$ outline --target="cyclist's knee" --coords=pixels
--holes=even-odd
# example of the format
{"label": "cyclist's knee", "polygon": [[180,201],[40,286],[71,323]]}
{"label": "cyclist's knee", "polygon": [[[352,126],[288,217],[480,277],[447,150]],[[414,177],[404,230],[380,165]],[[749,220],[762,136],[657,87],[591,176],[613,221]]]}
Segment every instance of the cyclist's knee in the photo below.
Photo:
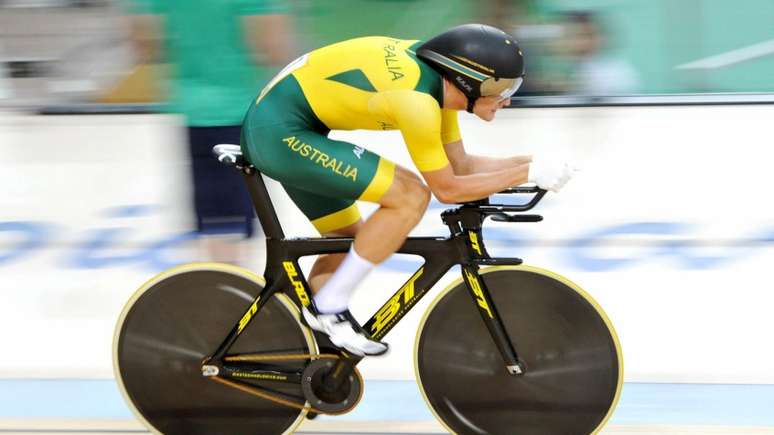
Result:
{"label": "cyclist's knee", "polygon": [[421,179],[412,173],[411,176],[401,180],[401,200],[398,204],[400,208],[410,208],[416,210],[420,208],[423,212],[429,202],[431,193],[429,187],[425,185]]}
{"label": "cyclist's knee", "polygon": [[430,202],[432,196],[430,188],[419,179],[419,182],[413,185],[412,199],[414,200],[414,208],[422,214],[425,212]]}
{"label": "cyclist's knee", "polygon": [[403,196],[398,209],[403,216],[404,220],[413,222],[415,224],[419,222],[423,216],[429,204],[431,197],[431,191],[421,180],[417,180],[406,183],[403,190]]}
{"label": "cyclist's knee", "polygon": [[401,167],[397,167],[395,176],[392,184],[380,202],[381,205],[389,208],[400,209],[412,209],[423,212],[429,203],[431,193],[429,188],[416,174]]}

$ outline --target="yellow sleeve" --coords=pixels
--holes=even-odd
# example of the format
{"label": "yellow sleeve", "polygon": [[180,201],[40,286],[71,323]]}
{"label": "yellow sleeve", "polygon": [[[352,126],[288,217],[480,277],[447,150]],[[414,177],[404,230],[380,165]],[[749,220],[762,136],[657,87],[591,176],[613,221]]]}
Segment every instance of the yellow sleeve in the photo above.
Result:
{"label": "yellow sleeve", "polygon": [[441,138],[441,132],[442,118],[441,109],[435,99],[429,95],[411,90],[399,90],[382,92],[373,97],[369,104],[372,112],[388,118],[395,123],[395,127],[401,131],[411,157],[418,170],[424,172],[438,170],[449,164]]}
{"label": "yellow sleeve", "polygon": [[444,145],[461,140],[461,136],[458,124],[458,111],[446,109],[442,109],[441,134],[441,138]]}

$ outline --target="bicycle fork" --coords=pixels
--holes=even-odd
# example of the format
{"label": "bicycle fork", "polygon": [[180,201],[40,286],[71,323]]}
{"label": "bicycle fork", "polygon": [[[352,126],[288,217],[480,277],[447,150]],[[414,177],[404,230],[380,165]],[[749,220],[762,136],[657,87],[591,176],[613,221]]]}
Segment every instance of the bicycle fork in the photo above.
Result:
{"label": "bicycle fork", "polygon": [[478,265],[474,264],[463,264],[461,266],[464,279],[466,286],[477,305],[482,319],[488,330],[504,361],[506,370],[512,375],[524,375],[526,368],[523,362],[519,360],[518,355],[508,334],[484,281],[478,272]]}

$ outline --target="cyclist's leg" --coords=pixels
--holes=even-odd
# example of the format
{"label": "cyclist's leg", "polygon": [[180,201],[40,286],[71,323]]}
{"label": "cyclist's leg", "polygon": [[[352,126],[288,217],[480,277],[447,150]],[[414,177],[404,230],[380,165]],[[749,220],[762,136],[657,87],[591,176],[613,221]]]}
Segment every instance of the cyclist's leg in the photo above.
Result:
{"label": "cyclist's leg", "polygon": [[[419,221],[429,203],[430,191],[416,175],[369,151],[346,142],[332,140],[320,132],[290,124],[261,125],[247,126],[243,147],[252,163],[265,174],[279,181],[302,211],[322,234],[336,231],[359,222],[360,215],[354,201],[362,200],[380,203],[380,208],[366,220],[356,234],[354,246],[314,298],[319,310],[304,310],[304,317],[311,327],[329,335],[334,343],[358,354],[383,354],[387,349],[386,344],[371,340],[367,333],[361,329],[346,307],[356,286],[376,264],[384,260],[400,246],[409,232]],[[360,248],[366,252],[365,257],[357,253]],[[339,261],[330,261],[334,267]]]}
{"label": "cyclist's leg", "polygon": [[[364,224],[354,200],[328,197],[296,188],[286,184],[282,184],[291,199],[311,221],[321,235],[328,237],[355,237],[359,229]],[[346,254],[326,254],[317,257],[307,278],[313,292],[316,293],[324,284],[345,258]]]}
{"label": "cyclist's leg", "polygon": [[[369,253],[382,260],[391,254],[402,244],[409,232],[418,222],[427,206],[430,197],[424,193],[426,189],[416,176],[401,168],[390,182],[390,187],[379,199],[381,207],[362,224],[353,201],[350,206],[348,201],[322,197],[328,207],[337,203],[340,210],[312,221],[323,234],[350,235],[355,233],[355,242],[352,249],[346,254],[338,254],[317,259],[310,281],[319,291],[315,292],[314,300],[317,310],[304,310],[304,318],[312,328],[327,334],[335,344],[341,346],[354,353],[362,355],[380,355],[387,351],[388,345],[371,339],[368,333],[360,327],[349,312],[348,307],[351,296],[357,286],[377,263],[365,257],[359,252],[359,243],[365,243]],[[315,203],[308,193],[286,186],[286,190],[307,216],[312,216],[310,204]],[[320,227],[331,225],[330,219],[340,222],[326,231]]]}
{"label": "cyclist's leg", "polygon": [[390,186],[384,194],[374,202],[380,203],[380,207],[367,219],[359,230],[355,238],[355,250],[364,258],[374,263],[380,263],[396,251],[402,245],[409,233],[420,221],[424,215],[431,198],[430,188],[414,173],[397,165],[394,177]]}
{"label": "cyclist's leg", "polygon": [[[345,258],[346,254],[327,254],[318,256],[308,276],[308,281],[312,289],[315,293],[323,286]],[[335,230],[321,234],[326,237],[355,237],[358,231],[363,226],[363,220],[359,219],[356,223]]]}
{"label": "cyclist's leg", "polygon": [[[400,247],[409,233],[421,219],[427,207],[430,198],[428,189],[417,175],[397,165],[389,187],[384,194],[377,198],[370,198],[381,205],[366,221],[351,218],[341,220],[339,224],[326,224],[322,222],[328,217],[333,216],[351,205],[347,200],[334,207],[340,209],[316,219],[311,217],[320,215],[318,202],[323,202],[330,208],[334,199],[317,196],[308,192],[285,186],[292,199],[312,220],[324,236],[346,236],[355,238],[355,251],[364,258],[374,264],[380,263]],[[321,288],[344,259],[346,254],[331,254],[318,257],[309,276],[309,282],[315,292]]]}
{"label": "cyclist's leg", "polygon": [[[418,176],[369,151],[346,142],[332,140],[326,136],[326,127],[315,117],[295,79],[290,76],[278,84],[269,96],[247,113],[243,127],[242,147],[248,160],[265,174],[279,181],[285,186],[331,198],[362,200],[379,203],[381,207],[362,226],[355,229],[355,250],[362,250],[365,260],[378,264],[398,249],[411,229],[419,222],[429,202],[430,192]],[[313,222],[318,219],[330,224],[328,214],[318,214],[316,209],[307,210],[296,201],[299,206]],[[358,222],[359,218],[331,228],[318,228],[322,234],[338,230]],[[341,261],[334,258],[328,261],[333,265],[317,270],[331,270]],[[328,210],[334,218],[343,213],[342,209]],[[355,214],[343,214],[350,217]]]}
{"label": "cyclist's leg", "polygon": [[[359,220],[353,224],[324,233],[325,236],[337,236],[356,237],[356,252],[373,263],[379,263],[398,249],[405,240],[408,234],[422,218],[429,200],[429,190],[415,174],[397,165],[395,175],[390,187],[378,201],[381,206],[366,222]],[[345,254],[322,255],[317,259],[310,273],[309,282],[315,292],[321,288],[344,259]],[[392,237],[383,237],[388,233]]]}
{"label": "cyclist's leg", "polygon": [[354,202],[360,200],[378,203],[381,207],[355,230],[355,249],[365,259],[375,264],[380,263],[400,247],[408,234],[422,218],[430,199],[430,190],[416,174],[389,161],[374,153],[347,142],[333,140],[318,132],[283,124],[249,127],[243,130],[245,146],[252,161],[263,173],[281,182],[294,201],[322,234],[333,233],[358,222],[360,217]]}

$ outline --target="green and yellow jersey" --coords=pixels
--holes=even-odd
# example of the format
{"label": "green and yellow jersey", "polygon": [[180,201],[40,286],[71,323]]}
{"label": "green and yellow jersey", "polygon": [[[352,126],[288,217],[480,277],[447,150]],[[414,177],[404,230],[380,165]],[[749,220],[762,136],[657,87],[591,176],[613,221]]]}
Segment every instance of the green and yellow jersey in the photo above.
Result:
{"label": "green and yellow jersey", "polygon": [[[342,219],[321,228],[317,221],[353,207],[355,199],[377,201],[391,183],[395,167],[392,162],[353,144],[332,140],[326,136],[330,130],[400,130],[412,159],[419,171],[434,171],[449,164],[443,145],[460,139],[456,111],[443,109],[443,81],[438,73],[416,57],[414,49],[421,42],[384,37],[364,37],[341,42],[310,52],[291,63],[265,87],[248,113],[243,128],[243,147],[248,158],[258,169],[281,182],[293,199],[322,232],[341,224]],[[322,207],[309,204],[314,202],[332,206]],[[354,219],[354,214],[348,212],[346,220]],[[331,198],[343,201],[334,205]],[[318,201],[309,201],[310,193]]]}
{"label": "green and yellow jersey", "polygon": [[361,129],[372,130],[400,130],[415,164],[420,171],[430,171],[441,168],[448,163],[443,147],[444,142],[458,141],[457,112],[441,109],[443,102],[443,85],[439,74],[417,59],[412,47],[420,44],[416,41],[402,40],[383,37],[367,37],[342,42],[315,51],[309,54],[306,64],[293,72],[316,116],[330,129],[347,130]]}

